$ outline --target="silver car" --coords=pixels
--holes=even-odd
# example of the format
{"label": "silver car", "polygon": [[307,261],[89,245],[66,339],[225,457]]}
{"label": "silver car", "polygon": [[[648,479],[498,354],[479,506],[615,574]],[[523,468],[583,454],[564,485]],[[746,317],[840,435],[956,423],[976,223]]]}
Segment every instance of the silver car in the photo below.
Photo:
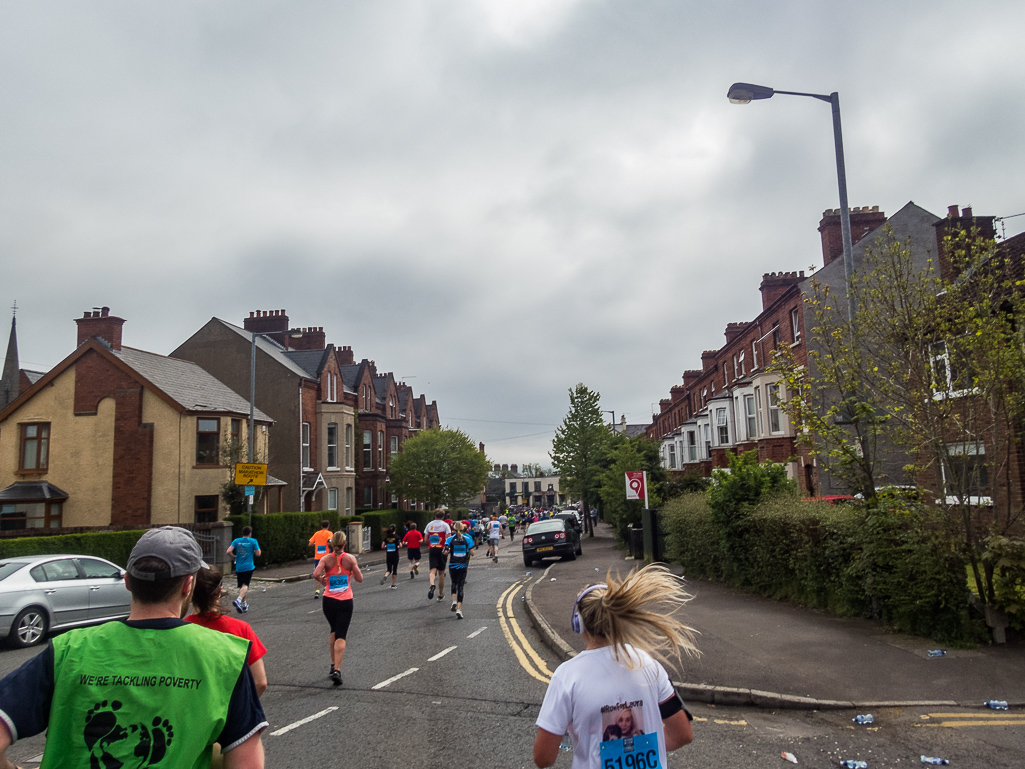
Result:
{"label": "silver car", "polygon": [[7,637],[10,644],[19,647],[27,647],[41,642],[50,631],[127,617],[130,611],[131,596],[124,583],[124,571],[115,564],[94,556],[60,555],[43,555],[0,559],[0,639]]}

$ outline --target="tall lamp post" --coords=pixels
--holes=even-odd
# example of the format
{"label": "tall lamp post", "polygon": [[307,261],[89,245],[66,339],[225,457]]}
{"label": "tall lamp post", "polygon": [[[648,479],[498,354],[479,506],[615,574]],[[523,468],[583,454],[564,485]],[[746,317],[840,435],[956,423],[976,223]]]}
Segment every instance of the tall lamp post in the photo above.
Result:
{"label": "tall lamp post", "polygon": [[616,432],[616,428],[615,411],[613,410],[603,410],[603,413],[610,413],[612,416],[612,420],[611,424],[612,432],[615,436]]}
{"label": "tall lamp post", "polygon": [[768,99],[777,94],[809,97],[830,103],[832,110],[835,151],[839,193],[844,270],[849,322],[853,322],[857,309],[857,301],[851,286],[853,266],[852,241],[846,179],[838,92],[833,92],[829,95],[775,90],[769,87],[745,83],[735,83],[730,87],[727,96],[732,104],[747,104],[754,100]]}

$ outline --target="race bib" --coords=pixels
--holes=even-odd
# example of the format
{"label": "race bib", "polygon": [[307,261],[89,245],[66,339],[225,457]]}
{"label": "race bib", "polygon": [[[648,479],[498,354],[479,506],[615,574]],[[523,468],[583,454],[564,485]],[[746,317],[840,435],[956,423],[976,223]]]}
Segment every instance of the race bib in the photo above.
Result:
{"label": "race bib", "polygon": [[317,545],[316,548],[316,552],[318,555],[322,555],[326,553],[327,551],[327,546],[325,545]]}
{"label": "race bib", "polygon": [[391,543],[386,543],[386,552],[395,552],[397,549],[397,545],[393,542],[389,542]]}
{"label": "race bib", "polygon": [[432,533],[429,538],[429,541],[432,546],[440,545],[440,536]]}
{"label": "race bib", "polygon": [[333,575],[329,577],[327,593],[345,593],[349,588],[349,575]]}
{"label": "race bib", "polygon": [[453,545],[453,555],[460,557],[467,555],[467,549],[465,541],[461,544],[457,544]]}
{"label": "race bib", "polygon": [[657,734],[653,733],[600,742],[600,760],[602,769],[662,769],[659,758],[659,751]]}

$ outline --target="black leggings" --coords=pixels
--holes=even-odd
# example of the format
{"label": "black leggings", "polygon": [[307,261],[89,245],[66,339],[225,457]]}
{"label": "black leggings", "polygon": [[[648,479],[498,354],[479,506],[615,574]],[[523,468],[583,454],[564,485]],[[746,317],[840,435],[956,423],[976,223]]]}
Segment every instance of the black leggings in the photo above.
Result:
{"label": "black leggings", "polygon": [[464,596],[464,586],[467,574],[467,569],[453,569],[449,568],[449,573],[451,581],[451,592],[457,596],[457,602],[462,603]]}
{"label": "black leggings", "polygon": [[323,613],[327,619],[336,639],[346,639],[347,632],[351,621],[353,610],[353,599],[342,600],[325,597],[322,600]]}
{"label": "black leggings", "polygon": [[398,552],[390,552],[386,554],[386,576],[391,575],[397,575],[399,560]]}

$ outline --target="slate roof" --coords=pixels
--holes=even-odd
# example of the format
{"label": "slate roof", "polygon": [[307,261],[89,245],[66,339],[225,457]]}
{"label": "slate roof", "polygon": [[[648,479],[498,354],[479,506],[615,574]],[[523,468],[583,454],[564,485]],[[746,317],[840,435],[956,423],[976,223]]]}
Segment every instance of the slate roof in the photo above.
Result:
{"label": "slate roof", "polygon": [[303,369],[311,378],[318,379],[327,361],[329,350],[324,349],[322,350],[295,350],[283,351],[283,355]]}
{"label": "slate roof", "polygon": [[625,434],[627,438],[632,438],[645,435],[648,424],[627,424],[626,427]]}
{"label": "slate roof", "polygon": [[24,369],[22,369],[22,372],[31,384],[34,384],[45,375],[45,372],[35,371]]}
{"label": "slate roof", "polygon": [[[294,374],[306,378],[311,377],[303,368],[288,358],[284,347],[272,339],[262,336],[256,336],[256,345],[259,350],[265,353]],[[252,344],[253,333],[218,318],[213,319],[245,339],[248,344]]]}
{"label": "slate roof", "polygon": [[18,502],[68,499],[70,495],[49,482],[33,481],[17,481],[0,492],[0,502]]}
{"label": "slate roof", "polygon": [[[128,347],[110,351],[145,379],[188,411],[225,412],[249,415],[249,402],[194,363]],[[273,419],[257,408],[254,417],[263,422],[273,422]]]}
{"label": "slate roof", "polygon": [[360,374],[360,370],[363,363],[356,364],[348,364],[339,366],[340,373],[342,378],[344,387],[350,392],[355,392],[355,388]]}

